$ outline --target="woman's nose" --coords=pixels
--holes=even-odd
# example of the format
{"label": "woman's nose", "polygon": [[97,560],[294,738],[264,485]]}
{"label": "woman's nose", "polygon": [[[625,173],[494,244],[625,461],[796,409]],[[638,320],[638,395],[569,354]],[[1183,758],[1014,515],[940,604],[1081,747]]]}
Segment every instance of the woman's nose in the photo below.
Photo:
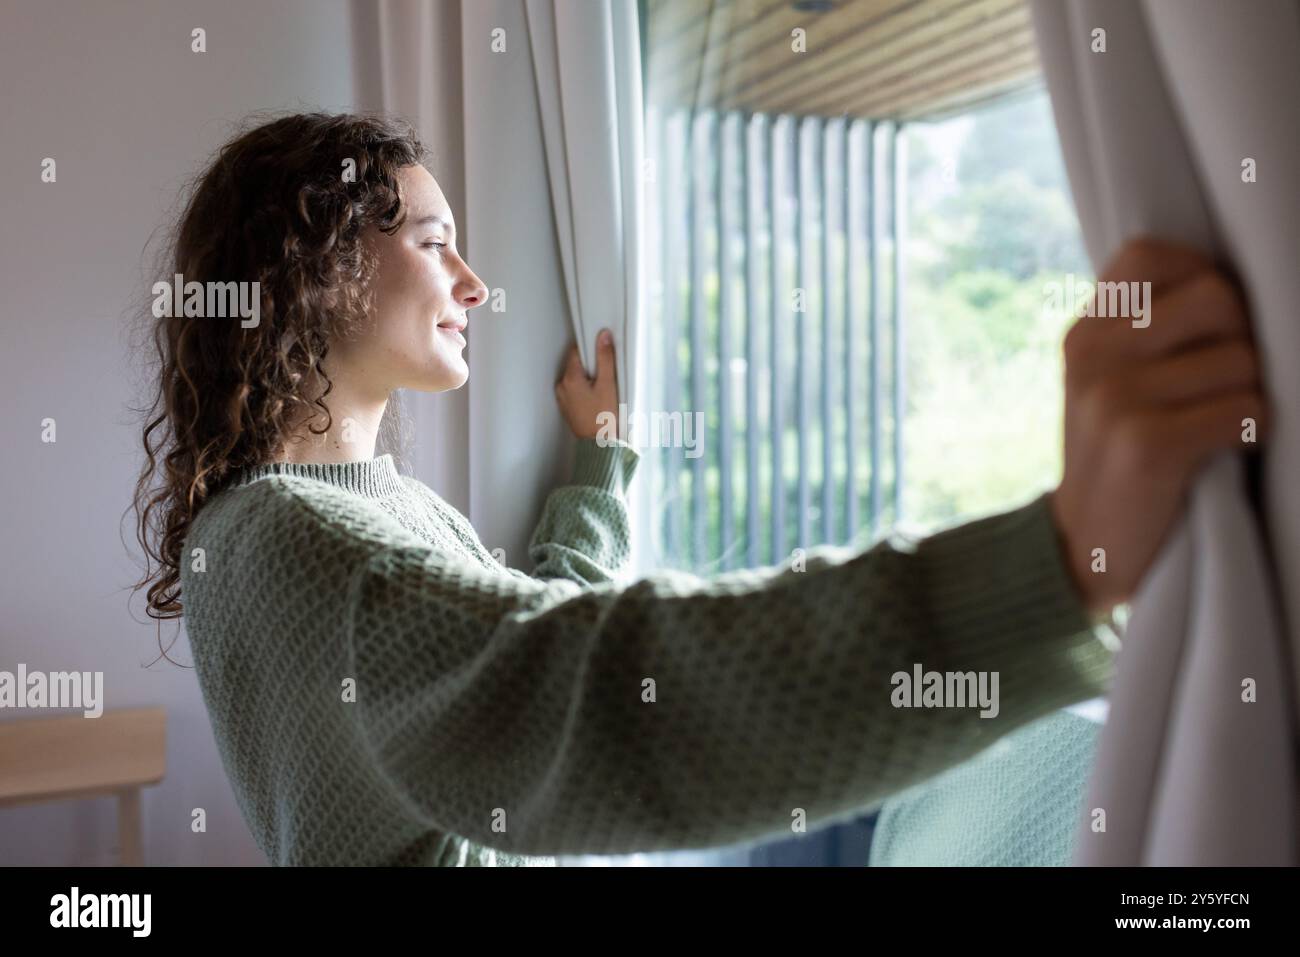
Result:
{"label": "woman's nose", "polygon": [[468,309],[482,304],[487,296],[487,288],[475,274],[467,269],[468,276],[462,282],[458,297],[458,301]]}

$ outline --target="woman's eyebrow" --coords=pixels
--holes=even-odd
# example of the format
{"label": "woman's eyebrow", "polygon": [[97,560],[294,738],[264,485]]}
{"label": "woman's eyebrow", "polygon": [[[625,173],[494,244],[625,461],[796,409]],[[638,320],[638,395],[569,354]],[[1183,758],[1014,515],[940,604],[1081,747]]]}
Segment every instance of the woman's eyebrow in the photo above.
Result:
{"label": "woman's eyebrow", "polygon": [[413,221],[413,225],[417,227],[427,225],[441,225],[448,229],[454,234],[455,230],[454,226],[444,218],[436,214],[429,214],[420,217]]}

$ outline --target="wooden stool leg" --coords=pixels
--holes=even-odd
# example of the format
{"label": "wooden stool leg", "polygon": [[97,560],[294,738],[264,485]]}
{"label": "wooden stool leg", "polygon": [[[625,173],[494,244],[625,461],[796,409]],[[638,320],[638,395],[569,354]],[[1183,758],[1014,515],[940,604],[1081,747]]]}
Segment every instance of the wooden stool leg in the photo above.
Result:
{"label": "wooden stool leg", "polygon": [[134,867],[143,865],[140,788],[131,788],[119,792],[118,819],[121,865]]}

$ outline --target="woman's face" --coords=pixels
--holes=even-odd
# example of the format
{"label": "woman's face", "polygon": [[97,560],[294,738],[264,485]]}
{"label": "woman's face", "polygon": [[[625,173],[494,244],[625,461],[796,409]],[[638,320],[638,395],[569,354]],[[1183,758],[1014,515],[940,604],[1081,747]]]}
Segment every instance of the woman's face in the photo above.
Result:
{"label": "woman's face", "polygon": [[468,310],[484,302],[488,290],[457,252],[453,215],[435,179],[423,166],[404,167],[398,173],[408,214],[401,228],[390,236],[371,226],[365,241],[372,244],[378,259],[373,282],[374,310],[360,334],[332,346],[326,367],[333,378],[350,380],[363,391],[387,394],[398,387],[433,393],[460,387],[468,378],[468,368],[462,354]]}

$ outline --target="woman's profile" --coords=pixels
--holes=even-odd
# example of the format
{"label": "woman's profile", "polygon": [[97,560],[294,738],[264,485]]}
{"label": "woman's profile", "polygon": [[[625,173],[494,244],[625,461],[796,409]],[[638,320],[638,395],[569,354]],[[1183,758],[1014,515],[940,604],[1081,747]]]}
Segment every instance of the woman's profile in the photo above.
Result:
{"label": "woman's profile", "polygon": [[[1198,256],[1149,242],[1129,247],[1113,269],[1153,280],[1175,320],[1129,335],[1126,324],[1080,324],[1067,345],[1066,473],[1059,488],[1024,506],[921,539],[809,551],[805,565],[749,569],[706,578],[666,571],[626,583],[630,528],[624,494],[639,464],[634,446],[598,440],[598,414],[618,408],[612,345],[602,342],[594,381],[573,355],[555,396],[578,444],[571,482],[551,492],[530,542],[531,573],[502,566],[457,509],[374,450],[392,391],[459,389],[470,373],[462,353],[487,290],[458,252],[455,219],[409,126],[387,116],[289,115],[246,130],[226,144],[198,179],[174,235],[174,276],[256,290],[259,319],[191,314],[157,318],[157,397],[144,435],[146,462],[137,492],[140,538],[151,561],[142,584],[153,618],[184,618],[203,694],[227,773],[257,842],[273,864],[532,864],[563,854],[616,854],[718,846],[774,836],[854,813],[969,757],[1023,724],[1104,691],[1114,655],[1093,625],[1134,590],[1181,506],[1182,491],[1207,455],[1239,445],[1237,421],[1264,416],[1253,361],[1224,363],[1222,350],[1240,352],[1247,324],[1236,299],[1211,312],[1173,295],[1190,282],[1220,282]],[[967,676],[994,676],[995,708],[958,704],[942,693]],[[941,677],[937,704],[918,687],[901,696],[896,675]],[[1198,361],[1214,375],[1161,377],[1162,363]],[[1107,574],[1090,571],[1096,547],[1108,552]]]}

